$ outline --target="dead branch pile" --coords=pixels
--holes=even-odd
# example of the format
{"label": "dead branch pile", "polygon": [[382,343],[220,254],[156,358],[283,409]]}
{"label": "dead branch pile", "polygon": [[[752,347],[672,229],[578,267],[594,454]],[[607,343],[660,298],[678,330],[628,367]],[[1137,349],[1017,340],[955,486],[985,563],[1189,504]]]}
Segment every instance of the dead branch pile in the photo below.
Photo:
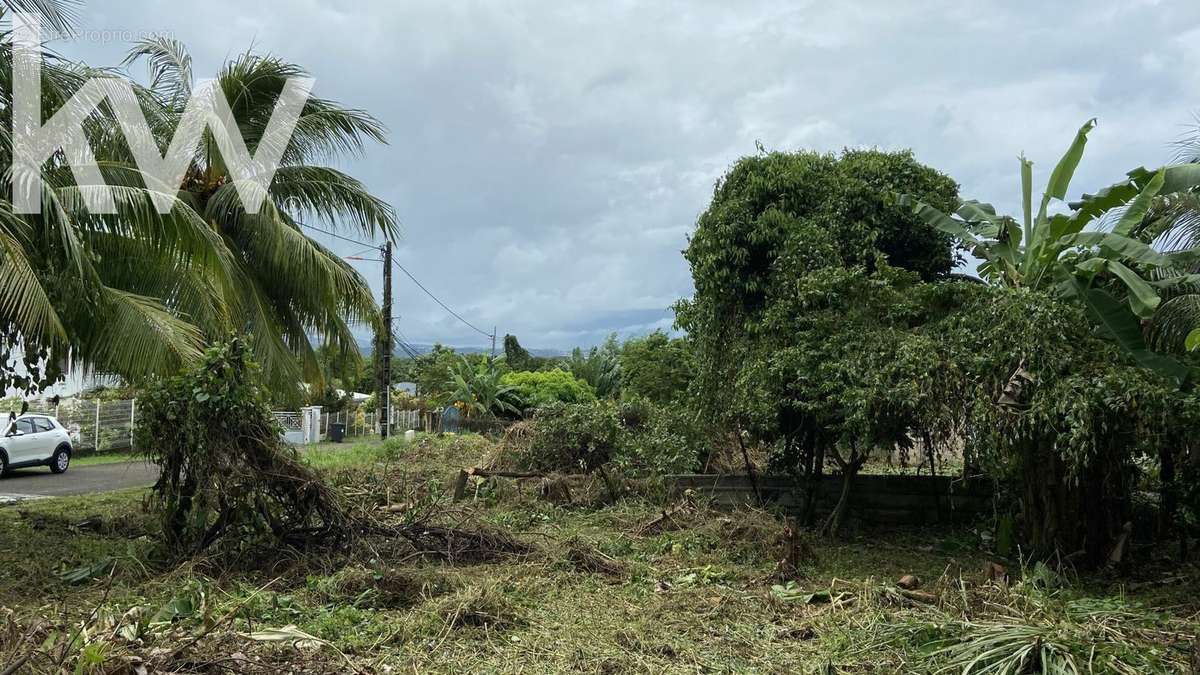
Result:
{"label": "dead branch pile", "polygon": [[483,470],[492,471],[518,470],[523,467],[522,459],[526,454],[531,444],[535,431],[531,421],[522,421],[511,425],[506,429],[498,443],[479,468]]}
{"label": "dead branch pile", "polygon": [[567,542],[567,549],[566,558],[577,569],[581,571],[615,577],[624,576],[627,571],[626,567],[622,562],[607,555],[597,549],[593,546],[581,540],[574,538]]}
{"label": "dead branch pile", "polygon": [[501,532],[483,528],[472,530],[443,526],[415,523],[396,527],[395,533],[409,541],[417,551],[434,555],[448,562],[469,564],[493,561],[506,556],[524,556],[535,552],[533,547]]}
{"label": "dead branch pile", "polygon": [[353,529],[339,496],[281,440],[279,428],[254,377],[255,369],[240,338],[210,348],[197,368],[153,387],[137,402],[142,421],[138,426],[138,447],[147,449],[149,459],[160,467],[160,475],[153,489],[154,503],[161,520],[162,546],[171,557],[190,557],[219,548],[228,550],[298,548],[343,544]]}

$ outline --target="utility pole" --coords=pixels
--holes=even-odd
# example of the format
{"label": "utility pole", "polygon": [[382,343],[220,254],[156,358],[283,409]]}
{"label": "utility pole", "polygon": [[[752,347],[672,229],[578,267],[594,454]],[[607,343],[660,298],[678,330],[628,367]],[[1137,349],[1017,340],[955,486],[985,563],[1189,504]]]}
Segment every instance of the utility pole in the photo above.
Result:
{"label": "utility pole", "polygon": [[382,439],[387,439],[389,434],[390,419],[391,361],[393,348],[392,331],[392,243],[388,240],[382,248],[383,256],[383,293],[382,320],[383,324],[379,348],[381,349],[379,362],[382,370],[381,389],[378,395],[379,403],[377,408],[380,421],[380,431]]}
{"label": "utility pole", "polygon": [[497,327],[494,326],[492,335],[491,336],[491,357],[493,361],[496,357],[496,339]]}

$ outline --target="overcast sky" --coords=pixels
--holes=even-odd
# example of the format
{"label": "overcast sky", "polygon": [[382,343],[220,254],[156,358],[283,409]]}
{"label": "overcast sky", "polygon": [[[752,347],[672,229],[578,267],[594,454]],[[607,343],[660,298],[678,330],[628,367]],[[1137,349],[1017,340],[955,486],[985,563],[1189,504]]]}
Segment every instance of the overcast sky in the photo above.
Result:
{"label": "overcast sky", "polygon": [[[389,127],[391,142],[344,166],[395,207],[405,228],[397,259],[449,305],[480,327],[516,334],[527,347],[562,348],[596,343],[609,333],[636,334],[671,325],[670,304],[691,293],[690,275],[680,252],[718,177],[740,156],[754,153],[756,140],[769,149],[913,148],[919,160],[945,171],[962,184],[962,193],[1015,211],[1019,190],[1016,156],[1024,150],[1034,161],[1038,185],[1086,118],[1099,118],[1072,195],[1115,182],[1131,167],[1164,163],[1200,108],[1200,2],[1193,0],[1053,1],[892,0],[841,2],[489,2],[358,0],[209,0],[198,4],[163,0],[88,0],[80,12],[81,39],[53,44],[56,51],[99,65],[116,65],[135,33],[167,33],[190,46],[198,76],[214,75],[221,61],[251,47],[301,64],[314,74],[317,94],[372,112]],[[401,329],[410,342],[481,345],[485,343],[399,275],[395,281]],[[359,268],[379,291],[379,264],[361,263]],[[316,235],[344,255],[356,248]]]}

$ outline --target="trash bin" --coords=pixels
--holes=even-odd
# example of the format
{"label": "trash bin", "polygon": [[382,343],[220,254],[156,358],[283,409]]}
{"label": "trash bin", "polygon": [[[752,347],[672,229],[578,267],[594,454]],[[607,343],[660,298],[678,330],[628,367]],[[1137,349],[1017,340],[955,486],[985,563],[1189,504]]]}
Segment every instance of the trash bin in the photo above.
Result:
{"label": "trash bin", "polygon": [[345,436],[346,426],[344,423],[331,423],[329,426],[329,440],[336,443],[342,442]]}

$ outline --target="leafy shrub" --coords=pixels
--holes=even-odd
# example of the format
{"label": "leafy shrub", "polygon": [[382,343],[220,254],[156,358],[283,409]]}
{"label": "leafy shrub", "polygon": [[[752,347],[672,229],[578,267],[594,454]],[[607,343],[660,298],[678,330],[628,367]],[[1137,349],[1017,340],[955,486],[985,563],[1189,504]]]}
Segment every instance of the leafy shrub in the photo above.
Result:
{"label": "leafy shrub", "polygon": [[606,400],[580,404],[553,403],[540,409],[533,422],[533,431],[523,463],[528,469],[538,471],[589,472],[610,461],[617,448],[621,428],[615,403]]}
{"label": "leafy shrub", "polygon": [[692,354],[685,339],[672,339],[660,330],[646,336],[628,340],[621,349],[620,364],[623,394],[643,396],[659,404],[665,404],[679,399],[684,395],[693,376],[694,366]]}
{"label": "leafy shrub", "polygon": [[525,468],[536,471],[589,472],[609,463],[627,475],[657,475],[695,470],[704,439],[701,429],[684,409],[657,406],[645,399],[632,399],[619,404],[606,400],[577,404],[555,404],[542,408],[532,422],[526,449],[519,461]]}
{"label": "leafy shrub", "polygon": [[250,361],[242,339],[211,347],[194,369],[151,387],[138,399],[139,423],[136,429],[137,447],[146,449],[148,458],[161,470],[153,490],[153,502],[162,522],[163,545],[168,555],[192,556],[222,542],[233,550],[259,545],[269,548],[339,542],[349,532],[348,518],[338,498],[297,455],[295,450],[281,440],[280,431],[257,381],[257,366]]}
{"label": "leafy shrub", "polygon": [[591,387],[585,382],[578,379],[572,374],[560,369],[534,372],[526,371],[505,373],[500,380],[500,385],[513,388],[513,393],[518,397],[524,410],[533,410],[557,403],[575,404],[594,401],[596,397]]}
{"label": "leafy shrub", "polygon": [[658,406],[642,398],[622,403],[620,417],[623,424],[619,450],[614,457],[614,463],[627,473],[658,475],[687,472],[696,470],[701,452],[706,445],[703,429],[695,420],[693,412],[681,406]]}

